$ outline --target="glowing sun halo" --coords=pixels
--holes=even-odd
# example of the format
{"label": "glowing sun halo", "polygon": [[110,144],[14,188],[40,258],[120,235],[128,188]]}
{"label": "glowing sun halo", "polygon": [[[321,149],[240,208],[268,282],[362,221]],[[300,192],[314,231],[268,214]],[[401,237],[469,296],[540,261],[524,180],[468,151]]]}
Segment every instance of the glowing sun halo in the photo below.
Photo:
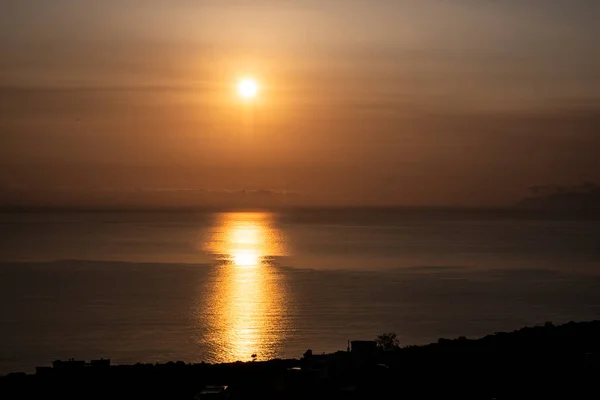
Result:
{"label": "glowing sun halo", "polygon": [[238,93],[241,97],[245,99],[249,99],[253,98],[257,95],[258,91],[258,85],[256,81],[252,79],[247,78],[239,81],[237,87]]}

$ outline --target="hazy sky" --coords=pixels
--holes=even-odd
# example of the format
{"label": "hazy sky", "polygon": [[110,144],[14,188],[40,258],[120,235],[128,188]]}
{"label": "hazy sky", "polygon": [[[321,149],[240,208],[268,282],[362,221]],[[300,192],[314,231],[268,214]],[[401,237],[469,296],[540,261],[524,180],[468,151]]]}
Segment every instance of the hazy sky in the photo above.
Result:
{"label": "hazy sky", "polygon": [[[305,204],[430,204],[475,205],[508,204],[527,194],[527,187],[536,184],[571,184],[600,179],[600,2],[596,0],[403,0],[128,0],[4,0],[0,6],[0,204],[118,205],[123,204],[186,205],[248,201],[260,203],[295,202]],[[245,104],[234,94],[236,80],[250,74],[260,81],[261,93],[253,104]],[[245,188],[261,191],[240,194]]]}

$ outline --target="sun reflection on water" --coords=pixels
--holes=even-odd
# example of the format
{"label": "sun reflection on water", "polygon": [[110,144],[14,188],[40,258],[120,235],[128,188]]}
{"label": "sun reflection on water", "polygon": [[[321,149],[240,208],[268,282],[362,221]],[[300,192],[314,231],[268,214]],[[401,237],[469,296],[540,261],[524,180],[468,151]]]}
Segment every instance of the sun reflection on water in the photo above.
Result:
{"label": "sun reflection on water", "polygon": [[209,237],[204,244],[204,249],[218,261],[217,270],[206,305],[209,309],[209,328],[206,338],[211,349],[210,362],[229,362],[239,360],[249,360],[253,353],[260,359],[275,357],[278,349],[282,345],[287,327],[286,298],[283,285],[283,276],[271,262],[274,258],[285,255],[283,239],[280,231],[274,227],[272,215],[264,213],[228,213],[219,215]]}

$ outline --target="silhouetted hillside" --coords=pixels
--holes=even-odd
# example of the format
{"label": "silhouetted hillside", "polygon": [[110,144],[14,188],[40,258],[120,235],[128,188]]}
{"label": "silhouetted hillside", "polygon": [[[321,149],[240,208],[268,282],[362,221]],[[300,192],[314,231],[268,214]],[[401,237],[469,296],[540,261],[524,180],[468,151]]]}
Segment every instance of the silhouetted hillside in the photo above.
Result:
{"label": "silhouetted hillside", "polygon": [[425,398],[497,399],[536,398],[598,398],[600,391],[596,383],[600,370],[600,320],[555,326],[548,322],[543,326],[525,328],[509,333],[497,333],[475,340],[460,338],[452,340],[440,339],[437,343],[424,346],[412,346],[384,351],[373,341],[353,341],[351,349],[331,354],[315,355],[309,349],[301,359],[225,364],[186,364],[182,362],[162,364],[139,364],[131,366],[110,366],[110,360],[96,360],[89,363],[74,360],[54,362],[53,368],[39,367],[35,375],[15,374],[0,378],[0,398],[13,399],[53,398],[72,399],[78,398],[98,399],[133,398],[156,399],[228,398],[235,399],[274,398],[288,399],[327,398],[359,399],[390,398],[418,399]]}

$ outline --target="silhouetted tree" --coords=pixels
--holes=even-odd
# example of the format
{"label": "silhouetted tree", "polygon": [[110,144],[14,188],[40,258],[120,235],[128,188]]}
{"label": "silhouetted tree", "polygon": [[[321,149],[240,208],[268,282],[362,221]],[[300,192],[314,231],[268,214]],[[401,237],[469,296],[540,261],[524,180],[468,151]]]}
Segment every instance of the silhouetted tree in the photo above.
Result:
{"label": "silhouetted tree", "polygon": [[305,353],[303,354],[303,358],[307,359],[311,357],[312,357],[313,353],[311,349],[307,349]]}
{"label": "silhouetted tree", "polygon": [[389,333],[382,333],[376,338],[377,346],[384,351],[388,351],[393,350],[399,348],[399,341],[395,332],[391,332]]}

